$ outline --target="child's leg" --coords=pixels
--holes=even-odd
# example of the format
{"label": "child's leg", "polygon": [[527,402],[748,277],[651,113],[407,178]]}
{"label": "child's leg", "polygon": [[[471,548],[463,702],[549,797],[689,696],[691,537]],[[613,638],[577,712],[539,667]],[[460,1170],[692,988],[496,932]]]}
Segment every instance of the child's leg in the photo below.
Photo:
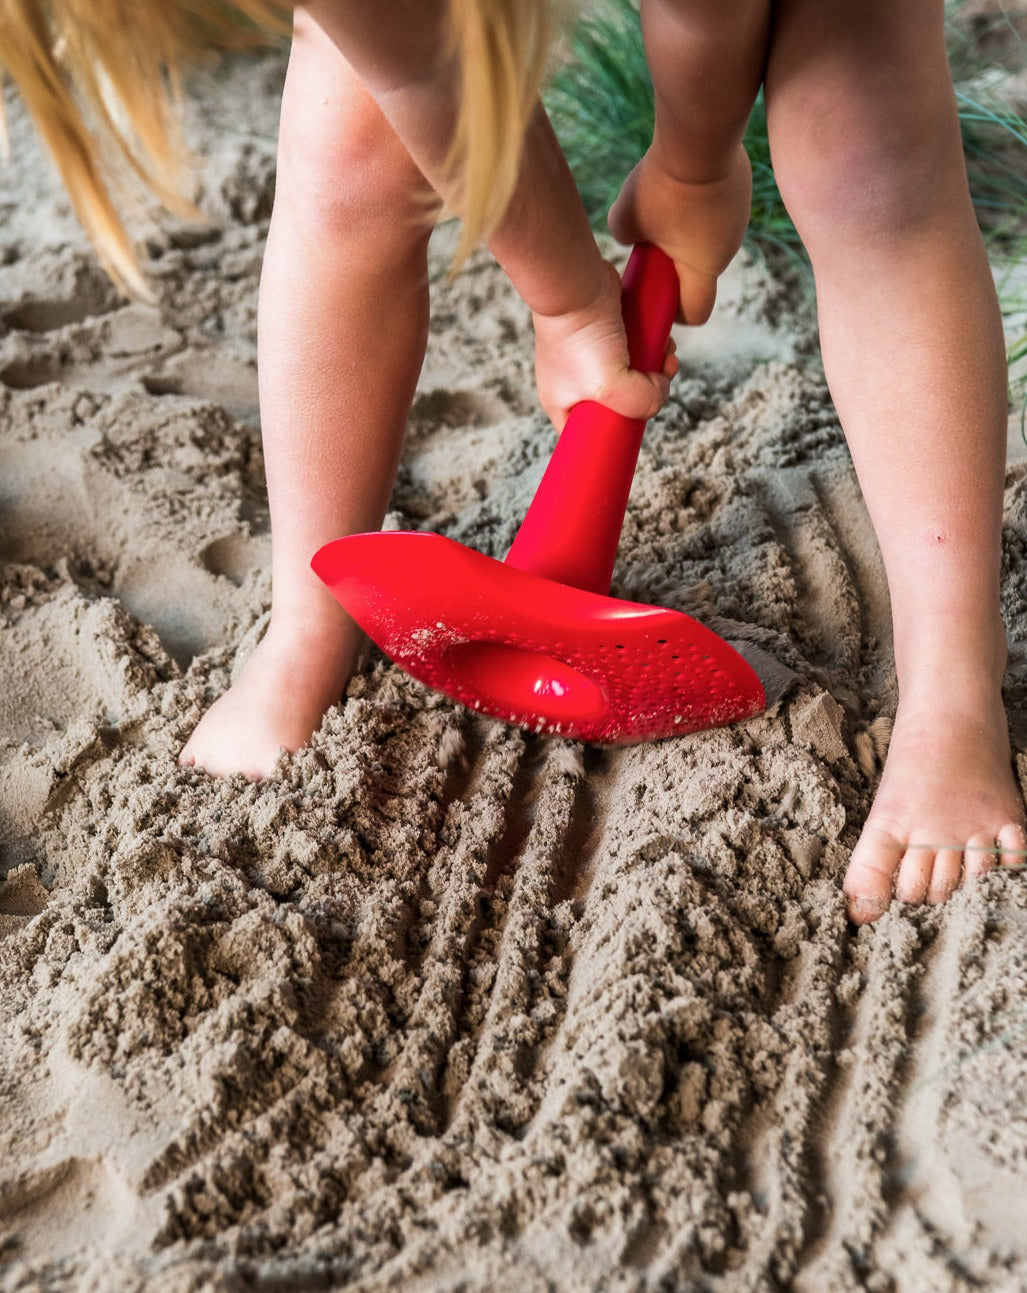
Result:
{"label": "child's leg", "polygon": [[765,82],[769,127],[777,180],[814,264],[825,369],[883,554],[892,606],[899,704],[890,751],[877,797],[851,861],[844,886],[854,920],[869,921],[885,910],[894,889],[904,901],[943,900],[966,874],[978,873],[995,860],[980,847],[1023,848],[1023,804],[1013,777],[1000,686],[1006,646],[999,611],[999,562],[1006,414],[1004,348],[994,289],[970,202],[944,42],[942,0],[778,0]]}
{"label": "child's leg", "polygon": [[424,181],[362,84],[320,28],[299,8],[283,102],[276,196],[260,288],[259,341],[260,402],[272,529],[272,611],[269,629],[236,684],[207,712],[180,756],[219,775],[239,771],[255,777],[269,773],[281,747],[293,751],[308,739],[328,707],[340,698],[364,639],[308,566],[315,549],[335,537],[379,527],[393,484],[403,430],[424,353],[428,313]]}
{"label": "child's leg", "polygon": [[763,75],[771,0],[642,0],[641,13],[647,55],[655,89],[656,121],[652,146],[626,181],[610,213],[610,230],[623,243],[656,242],[674,259],[681,285],[681,317],[685,323],[700,324],[708,318],[715,300],[716,279],[739,249],[750,216],[751,170],[741,139]]}

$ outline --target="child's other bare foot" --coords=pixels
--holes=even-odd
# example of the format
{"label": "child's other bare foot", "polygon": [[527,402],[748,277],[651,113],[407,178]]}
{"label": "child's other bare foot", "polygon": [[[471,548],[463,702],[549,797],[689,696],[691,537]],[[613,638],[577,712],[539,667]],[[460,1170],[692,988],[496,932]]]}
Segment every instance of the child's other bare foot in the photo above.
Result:
{"label": "child's other bare foot", "polygon": [[1024,864],[1023,856],[1012,851],[1025,849],[1024,805],[1012,773],[1006,718],[998,688],[979,696],[954,690],[900,703],[881,783],[869,817],[852,856],[844,884],[850,917],[858,924],[873,921],[887,909],[893,896],[910,903],[945,901],[965,876],[974,877],[997,865]]}
{"label": "child's other bare foot", "polygon": [[205,714],[178,756],[181,765],[199,767],[218,777],[240,772],[255,781],[271,774],[282,750],[292,753],[307,743],[329,706],[339,701],[367,640],[348,617],[332,614],[325,624],[272,623],[230,690],[220,697]]}
{"label": "child's other bare foot", "polygon": [[628,176],[609,214],[609,230],[622,243],[652,242],[661,247],[675,262],[681,289],[681,322],[698,325],[708,320],[715,301],[717,279],[740,248],[750,216],[752,189],[751,166],[744,147],[740,147],[726,173],[708,179],[686,180],[673,176],[659,164],[652,147]]}

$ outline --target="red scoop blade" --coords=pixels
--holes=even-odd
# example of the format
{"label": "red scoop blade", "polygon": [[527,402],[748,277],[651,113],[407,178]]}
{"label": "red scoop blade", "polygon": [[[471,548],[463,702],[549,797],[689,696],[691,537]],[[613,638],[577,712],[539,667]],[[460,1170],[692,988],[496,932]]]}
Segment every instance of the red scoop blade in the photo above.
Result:
{"label": "red scoop blade", "polygon": [[317,552],[311,565],[337,599],[386,654],[413,676],[474,710],[532,730],[608,744],[641,742],[732,723],[761,712],[767,705],[763,685],[749,663],[714,632],[682,613],[614,599],[523,572],[435,534],[391,532],[355,535],[331,542]]}

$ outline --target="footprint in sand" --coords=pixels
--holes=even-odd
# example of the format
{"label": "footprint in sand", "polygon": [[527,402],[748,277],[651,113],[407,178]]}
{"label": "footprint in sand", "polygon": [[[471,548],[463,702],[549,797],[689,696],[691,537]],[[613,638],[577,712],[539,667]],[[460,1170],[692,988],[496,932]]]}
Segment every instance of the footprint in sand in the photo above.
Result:
{"label": "footprint in sand", "polygon": [[50,383],[87,384],[95,391],[117,389],[154,364],[156,357],[182,348],[181,334],[163,322],[156,308],[122,302],[96,262],[80,251],[66,250],[47,259],[31,255],[0,270],[0,383],[14,390],[31,390]]}
{"label": "footprint in sand", "polygon": [[66,249],[59,255],[37,253],[16,259],[0,268],[0,297],[5,303],[0,309],[0,322],[5,330],[42,334],[107,313],[118,307],[119,299],[116,291],[94,258],[83,252]]}
{"label": "footprint in sand", "polygon": [[7,868],[36,858],[41,820],[70,769],[104,753],[102,734],[117,724],[133,720],[145,710],[153,687],[178,673],[151,628],[133,619],[115,600],[91,598],[68,576],[49,575],[32,566],[0,566],[0,674],[7,683],[0,694],[0,746],[9,752],[0,765],[0,866]]}
{"label": "footprint in sand", "polygon": [[166,649],[182,668],[198,654],[237,636],[251,621],[253,595],[263,596],[268,562],[263,477],[257,434],[215,406],[178,398],[157,401],[136,390],[112,398],[73,390],[57,392],[41,404],[32,392],[0,392],[0,418],[7,433],[0,443],[0,557],[46,570],[64,559],[76,581],[97,595],[116,597],[135,618],[154,627]]}

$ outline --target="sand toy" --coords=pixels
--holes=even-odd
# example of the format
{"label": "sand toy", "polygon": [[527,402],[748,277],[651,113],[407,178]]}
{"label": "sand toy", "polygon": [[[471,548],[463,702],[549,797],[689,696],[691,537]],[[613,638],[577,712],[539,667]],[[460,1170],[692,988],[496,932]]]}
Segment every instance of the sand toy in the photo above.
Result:
{"label": "sand toy", "polygon": [[[678,735],[735,722],[761,712],[787,672],[755,648],[729,642],[684,613],[610,597],[608,589],[645,424],[587,401],[573,408],[526,516],[505,561],[500,562],[438,534],[419,532],[362,533],[333,541],[316,552],[311,565],[345,609],[391,659],[416,678],[473,709],[530,730],[606,744],[625,744]],[[673,263],[654,246],[635,248],[623,278],[623,309],[632,366],[649,372],[660,369],[679,298]]]}

